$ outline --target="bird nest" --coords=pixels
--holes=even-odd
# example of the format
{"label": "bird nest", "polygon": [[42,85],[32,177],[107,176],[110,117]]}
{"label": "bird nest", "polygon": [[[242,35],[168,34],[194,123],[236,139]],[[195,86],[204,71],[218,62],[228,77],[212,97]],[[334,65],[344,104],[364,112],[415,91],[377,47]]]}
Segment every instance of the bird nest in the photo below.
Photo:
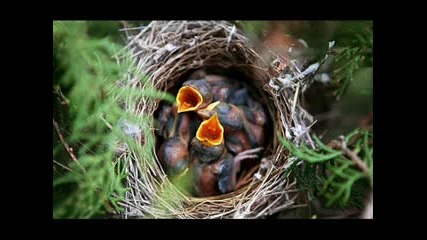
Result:
{"label": "bird nest", "polygon": [[[143,93],[149,93],[154,89],[160,91],[172,91],[191,74],[200,69],[229,74],[236,74],[248,84],[255,93],[257,100],[263,103],[271,120],[270,127],[266,135],[269,140],[259,164],[240,178],[238,190],[229,193],[211,197],[200,198],[186,195],[169,180],[156,155],[156,145],[152,139],[156,139],[155,121],[156,112],[163,103],[157,98],[153,98],[153,94],[145,94],[136,102],[130,98],[122,104],[124,108],[135,115],[148,120],[143,123],[149,131],[143,132],[137,137],[133,138],[134,144],[140,148],[130,148],[120,154],[120,161],[127,159],[126,168],[127,174],[126,183],[128,190],[122,203],[124,218],[255,218],[264,217],[282,211],[304,206],[306,201],[300,191],[290,168],[294,159],[279,141],[279,136],[296,141],[308,142],[310,137],[306,130],[310,117],[300,106],[297,101],[298,89],[291,87],[281,87],[276,84],[281,71],[277,67],[277,56],[271,55],[269,59],[263,58],[255,51],[252,42],[230,23],[222,21],[154,21],[143,27],[124,29],[128,40],[122,56],[130,61],[131,65],[118,87],[131,89]],[[141,154],[141,149],[148,150],[149,154]]]}

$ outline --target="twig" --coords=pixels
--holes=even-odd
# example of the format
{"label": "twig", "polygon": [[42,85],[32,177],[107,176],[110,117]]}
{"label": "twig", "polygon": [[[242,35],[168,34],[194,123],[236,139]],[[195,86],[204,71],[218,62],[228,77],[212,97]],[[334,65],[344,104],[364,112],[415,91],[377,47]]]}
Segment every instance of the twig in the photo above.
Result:
{"label": "twig", "polygon": [[113,126],[109,123],[108,122],[104,117],[105,114],[103,113],[100,114],[100,119],[105,123],[107,127],[111,130],[113,129]]}
{"label": "twig", "polygon": [[344,209],[346,210],[336,209],[326,208],[322,207],[322,205],[319,199],[313,199],[312,203],[317,216],[318,216],[323,219],[345,219],[353,217],[351,216],[356,216],[360,211],[356,209]]}
{"label": "twig", "polygon": [[54,160],[53,161],[54,163],[60,166],[66,170],[72,172],[74,172],[72,169]]}
{"label": "twig", "polygon": [[73,161],[75,161],[78,166],[86,173],[86,171],[82,165],[81,165],[76,157],[72,151],[72,147],[71,149],[68,144],[65,141],[59,129],[58,123],[53,119],[53,124],[56,130],[61,142],[62,143],[69,154]]}
{"label": "twig", "polygon": [[119,22],[124,26],[122,27],[125,29],[119,29],[119,31],[130,30],[130,27],[127,21],[123,20]]}
{"label": "twig", "polygon": [[331,147],[331,148],[338,149],[344,152],[356,165],[358,167],[362,170],[364,174],[368,175],[369,174],[369,170],[366,164],[360,159],[358,155],[346,147],[348,146],[342,136],[341,135],[340,140],[341,141],[333,140],[327,145]]}
{"label": "twig", "polygon": [[293,118],[295,110],[297,99],[299,92],[300,85],[298,81],[297,84],[296,90],[294,96],[294,98],[292,103],[293,105],[292,104],[291,116],[292,121],[293,119]]}
{"label": "twig", "polygon": [[366,219],[373,219],[373,194],[372,191],[366,203],[365,209],[364,209],[359,218]]}

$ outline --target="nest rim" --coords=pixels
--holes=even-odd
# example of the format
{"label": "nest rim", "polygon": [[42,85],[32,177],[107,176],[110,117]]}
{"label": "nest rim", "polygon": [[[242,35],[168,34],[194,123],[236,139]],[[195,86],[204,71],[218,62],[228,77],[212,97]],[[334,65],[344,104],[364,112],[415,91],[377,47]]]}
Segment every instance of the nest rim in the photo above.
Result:
{"label": "nest rim", "polygon": [[[275,77],[270,74],[270,67],[253,48],[249,40],[242,33],[229,23],[224,21],[173,21],[163,22],[154,21],[136,33],[132,33],[133,30],[125,29],[128,40],[125,56],[130,56],[139,73],[129,78],[127,85],[132,83],[139,88],[137,79],[143,72],[156,90],[168,91],[172,88],[171,81],[175,84],[182,80],[184,76],[199,69],[206,69],[210,67],[226,69],[241,68],[244,75],[248,71],[258,88],[263,98],[272,102],[265,101],[266,112],[272,122],[272,139],[264,151],[261,163],[249,171],[252,175],[247,184],[233,192],[209,197],[198,197],[188,196],[175,186],[166,175],[154,150],[154,161],[159,169],[154,170],[160,175],[160,184],[155,185],[159,176],[147,175],[154,179],[146,180],[145,184],[158,189],[150,193],[141,190],[141,185],[134,186],[129,179],[127,181],[131,187],[145,195],[147,203],[139,205],[130,203],[134,200],[130,197],[124,201],[125,210],[124,217],[132,216],[132,211],[138,217],[170,218],[220,218],[224,217],[243,218],[255,218],[273,214],[279,210],[290,209],[301,204],[296,201],[300,192],[290,171],[284,174],[292,162],[288,151],[279,143],[278,135],[285,137],[289,134],[293,115],[290,111],[291,106],[285,93],[276,91],[268,82]],[[145,108],[135,103],[140,109],[130,109],[137,114],[155,113],[161,104],[160,100],[144,99],[150,107]],[[200,51],[204,50],[214,56],[218,53],[218,49],[226,51],[231,60],[213,66],[211,61],[224,58],[220,52],[218,57],[206,57],[200,56]],[[172,195],[183,200],[178,202],[165,203],[158,197],[165,188],[173,191]],[[154,34],[161,32],[167,40],[162,41]],[[183,49],[172,49],[178,42],[183,44]],[[134,169],[138,169],[141,159],[135,159]],[[191,41],[196,36],[199,42],[191,46]],[[188,60],[191,53],[199,60]],[[229,53],[242,62],[233,61]],[[160,202],[161,208],[151,204]],[[263,177],[258,178],[254,176],[255,172]],[[183,37],[190,30],[190,37]],[[222,31],[223,36],[215,35]],[[152,49],[157,43],[157,49]],[[161,51],[167,48],[171,51]],[[280,197],[274,196],[283,193]]]}

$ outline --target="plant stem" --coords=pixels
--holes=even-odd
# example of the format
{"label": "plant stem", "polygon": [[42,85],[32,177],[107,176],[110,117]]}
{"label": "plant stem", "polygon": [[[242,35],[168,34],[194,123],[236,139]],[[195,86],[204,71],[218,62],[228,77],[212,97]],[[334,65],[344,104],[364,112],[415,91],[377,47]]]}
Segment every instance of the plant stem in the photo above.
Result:
{"label": "plant stem", "polygon": [[86,171],[82,165],[80,164],[78,160],[74,154],[72,150],[69,146],[65,141],[60,131],[58,123],[53,119],[53,126],[54,126],[57,133],[60,139],[61,143],[62,143],[69,154],[73,161],[75,161],[78,166],[86,173]]}
{"label": "plant stem", "polygon": [[346,155],[355,163],[358,168],[362,170],[364,174],[368,175],[369,173],[369,169],[365,163],[360,159],[358,155],[349,149],[348,150],[347,146],[343,140],[339,141],[335,140],[332,140],[328,145],[332,148],[341,150]]}

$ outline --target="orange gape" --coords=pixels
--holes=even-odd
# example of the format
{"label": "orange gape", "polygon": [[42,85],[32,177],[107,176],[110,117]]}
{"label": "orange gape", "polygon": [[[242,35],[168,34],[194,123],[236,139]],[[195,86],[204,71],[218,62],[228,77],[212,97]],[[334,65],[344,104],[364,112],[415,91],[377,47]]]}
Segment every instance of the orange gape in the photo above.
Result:
{"label": "orange gape", "polygon": [[221,144],[223,141],[224,129],[219,120],[217,114],[214,114],[212,117],[202,122],[198,130],[197,129],[196,137],[201,143],[207,146],[215,146]]}
{"label": "orange gape", "polygon": [[197,90],[192,87],[188,86],[181,87],[178,93],[177,96],[178,113],[192,111],[196,110],[203,102],[203,98],[201,94]]}

